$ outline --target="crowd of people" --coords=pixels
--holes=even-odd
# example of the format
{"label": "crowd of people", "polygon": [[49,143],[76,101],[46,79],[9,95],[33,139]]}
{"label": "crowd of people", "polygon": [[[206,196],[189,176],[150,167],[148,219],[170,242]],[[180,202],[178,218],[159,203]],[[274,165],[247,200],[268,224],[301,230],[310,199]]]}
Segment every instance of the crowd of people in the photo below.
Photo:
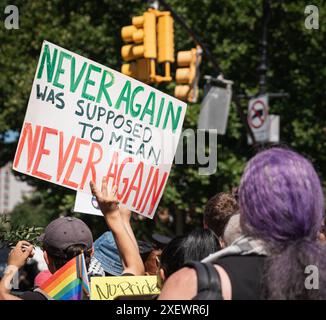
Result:
{"label": "crowd of people", "polygon": [[[72,217],[62,217],[50,222],[41,238],[43,254],[47,267],[36,276],[34,283],[36,290],[23,292],[18,295],[8,286],[14,276],[13,272],[5,272],[0,282],[0,300],[22,299],[27,300],[44,300],[48,298],[37,287],[74,257],[83,253],[88,271],[88,276],[121,276],[156,275],[161,292],[159,296],[152,296],[151,299],[170,300],[180,299],[184,300],[277,299],[326,299],[326,246],[324,232],[324,198],[321,182],[313,166],[309,160],[295,152],[284,148],[274,147],[258,153],[247,163],[239,185],[230,192],[219,193],[210,199],[203,210],[203,226],[185,235],[176,237],[169,241],[162,241],[161,245],[137,241],[130,223],[131,211],[120,207],[115,188],[108,190],[105,177],[99,190],[92,182],[91,189],[98,202],[109,230],[94,242],[91,231],[83,221]],[[33,255],[35,247],[27,241],[20,241],[9,255],[7,264],[18,269],[22,268]],[[307,269],[311,265],[317,270],[317,286],[307,284]]]}

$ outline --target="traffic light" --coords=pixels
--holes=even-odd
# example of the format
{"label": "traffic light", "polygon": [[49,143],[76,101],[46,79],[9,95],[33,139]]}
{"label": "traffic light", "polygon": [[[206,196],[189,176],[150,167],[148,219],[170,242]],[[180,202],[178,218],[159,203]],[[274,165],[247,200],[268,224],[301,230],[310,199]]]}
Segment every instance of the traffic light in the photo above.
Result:
{"label": "traffic light", "polygon": [[123,27],[121,31],[122,40],[126,43],[128,43],[121,48],[121,55],[123,60],[131,63],[124,64],[122,65],[121,72],[127,75],[137,78],[137,79],[147,83],[151,82],[151,78],[155,75],[155,61],[151,62],[150,60],[157,58],[157,50],[156,45],[157,41],[156,34],[156,17],[155,12],[151,10],[144,13],[144,15],[133,17],[131,25]]}
{"label": "traffic light", "polygon": [[159,82],[168,81],[172,81],[172,78],[170,74],[171,70],[171,63],[174,63],[175,59],[174,58],[174,28],[173,23],[174,25],[173,19],[169,11],[164,12],[159,12],[157,27],[158,27],[157,34],[158,32],[158,63],[164,63],[164,67],[165,75],[163,76],[156,76],[156,81]]}
{"label": "traffic light", "polygon": [[129,76],[139,80],[145,83],[150,83],[151,80],[150,75],[150,60],[148,59],[142,58],[127,64],[123,64],[121,70],[122,73]]}
{"label": "traffic light", "polygon": [[184,101],[193,102],[197,102],[198,94],[199,67],[201,60],[202,50],[200,46],[199,46],[188,51],[182,51],[178,52],[177,57],[177,67],[181,67],[176,70],[176,84],[174,95],[179,99]]}
{"label": "traffic light", "polygon": [[[161,11],[154,9],[150,9],[142,15],[132,18],[132,25],[123,27],[121,31],[122,40],[126,43],[121,49],[121,55],[124,62],[121,68],[122,73],[147,83],[160,83],[164,81],[173,81],[170,72],[171,69],[170,64],[174,62],[174,42],[173,19],[169,11]],[[164,76],[156,74],[157,63],[164,63]]]}
{"label": "traffic light", "polygon": [[174,34],[173,19],[169,12],[162,12],[162,15],[158,17],[158,63],[162,63],[167,62],[174,63],[175,59],[174,58]]}
{"label": "traffic light", "polygon": [[121,53],[122,57],[125,61],[129,61],[134,60],[140,58],[151,58],[156,59],[157,55],[156,44],[156,17],[154,12],[148,11],[142,16],[133,17],[132,21],[132,25],[128,26],[122,28],[121,33],[122,38],[124,42],[129,43],[121,48]]}

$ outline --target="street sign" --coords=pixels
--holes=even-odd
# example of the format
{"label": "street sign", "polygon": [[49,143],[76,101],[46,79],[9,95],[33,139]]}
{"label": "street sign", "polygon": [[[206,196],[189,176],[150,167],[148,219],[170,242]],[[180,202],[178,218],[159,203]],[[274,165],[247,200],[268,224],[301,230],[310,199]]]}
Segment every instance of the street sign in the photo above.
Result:
{"label": "street sign", "polygon": [[267,103],[264,101],[267,99],[253,99],[254,101],[251,100],[251,103],[249,103],[249,116],[248,120],[251,127],[255,129],[258,129],[262,127],[266,121],[268,116],[268,110]]}
{"label": "street sign", "polygon": [[[269,142],[270,119],[268,115],[268,99],[267,95],[263,95],[265,96],[260,96],[256,98],[250,99],[248,107],[248,123],[252,130],[254,135],[257,142]],[[251,144],[251,140],[248,136],[248,143]]]}
{"label": "street sign", "polygon": [[[268,136],[266,141],[263,142],[275,143],[279,143],[280,139],[280,116],[278,115],[273,115],[269,114],[268,117],[267,121],[269,122],[269,129],[267,134]],[[248,144],[252,144],[252,142],[249,136],[248,137]]]}
{"label": "street sign", "polygon": [[270,131],[269,138],[269,142],[278,143],[279,143],[280,139],[280,116],[278,115],[269,115],[270,121],[270,128],[269,133]]}

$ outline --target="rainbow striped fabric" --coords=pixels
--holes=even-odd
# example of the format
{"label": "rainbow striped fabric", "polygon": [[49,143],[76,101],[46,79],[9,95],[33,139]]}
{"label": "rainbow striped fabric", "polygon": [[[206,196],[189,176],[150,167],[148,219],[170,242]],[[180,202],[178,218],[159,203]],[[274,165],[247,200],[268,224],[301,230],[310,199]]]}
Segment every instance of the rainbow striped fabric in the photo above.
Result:
{"label": "rainbow striped fabric", "polygon": [[59,300],[81,300],[89,297],[89,284],[87,275],[87,271],[85,261],[84,254],[79,254],[81,255],[75,257],[64,265],[64,266],[54,273],[46,282],[39,287],[40,291],[50,299]]}

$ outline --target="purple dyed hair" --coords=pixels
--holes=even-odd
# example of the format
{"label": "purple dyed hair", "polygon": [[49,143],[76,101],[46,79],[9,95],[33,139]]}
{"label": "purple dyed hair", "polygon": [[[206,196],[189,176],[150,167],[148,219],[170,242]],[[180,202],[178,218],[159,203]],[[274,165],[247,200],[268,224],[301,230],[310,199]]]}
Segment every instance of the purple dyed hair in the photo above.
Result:
{"label": "purple dyed hair", "polygon": [[275,247],[286,247],[288,244],[298,240],[305,239],[315,240],[322,224],[324,208],[324,199],[321,184],[316,172],[309,161],[295,152],[290,150],[279,148],[272,148],[261,152],[251,159],[247,165],[241,180],[239,191],[239,196],[240,210],[247,232],[264,240],[269,244]]}

